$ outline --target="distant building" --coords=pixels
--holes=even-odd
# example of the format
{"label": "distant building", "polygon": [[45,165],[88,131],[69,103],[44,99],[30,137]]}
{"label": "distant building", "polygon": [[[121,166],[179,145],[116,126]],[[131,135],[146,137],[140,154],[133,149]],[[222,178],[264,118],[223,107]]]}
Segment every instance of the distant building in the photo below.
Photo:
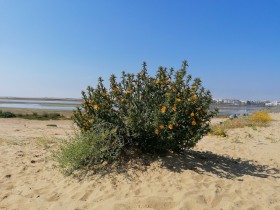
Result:
{"label": "distant building", "polygon": [[265,103],[265,106],[280,106],[280,102],[276,101],[272,102]]}
{"label": "distant building", "polygon": [[237,99],[213,99],[214,102],[218,104],[226,104],[237,105],[241,105],[241,101]]}
{"label": "distant building", "polygon": [[271,101],[257,100],[247,100],[231,99],[213,99],[214,103],[218,104],[237,105],[252,105],[265,106],[267,102],[268,103]]}

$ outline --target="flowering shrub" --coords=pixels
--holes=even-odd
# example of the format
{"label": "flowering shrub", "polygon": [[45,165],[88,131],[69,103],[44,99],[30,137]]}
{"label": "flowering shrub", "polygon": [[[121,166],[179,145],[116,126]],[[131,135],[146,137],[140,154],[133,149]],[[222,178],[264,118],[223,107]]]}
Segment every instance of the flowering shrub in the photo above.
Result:
{"label": "flowering shrub", "polygon": [[[208,110],[212,99],[210,92],[203,87],[199,78],[192,80],[192,76],[186,73],[188,64],[184,61],[180,70],[176,71],[162,67],[159,68],[155,77],[148,75],[145,62],[143,65],[143,69],[136,75],[123,72],[120,83],[113,74],[110,79],[110,87],[108,90],[104,85],[101,77],[96,88],[88,87],[86,92],[82,92],[83,102],[81,106],[74,112],[74,121],[82,132],[95,132],[95,126],[104,123],[109,124],[110,128],[114,129],[116,135],[120,136],[122,140],[117,142],[118,148],[124,151],[128,150],[137,149],[143,152],[154,153],[161,153],[169,151],[173,151],[178,152],[187,148],[191,148],[205,135],[209,132],[209,124],[210,120],[217,112]],[[113,153],[114,151],[105,150]]]}
{"label": "flowering shrub", "polygon": [[267,111],[257,111],[253,112],[249,119],[250,121],[254,123],[259,124],[265,125],[272,121],[272,119],[270,115],[269,115]]}

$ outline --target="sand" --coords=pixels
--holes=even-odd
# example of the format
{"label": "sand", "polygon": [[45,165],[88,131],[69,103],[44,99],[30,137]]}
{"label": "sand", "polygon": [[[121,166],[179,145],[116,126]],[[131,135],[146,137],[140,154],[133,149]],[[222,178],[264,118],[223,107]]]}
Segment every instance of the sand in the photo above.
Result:
{"label": "sand", "polygon": [[[119,174],[113,173],[104,176],[96,175],[88,175],[81,180],[64,176],[54,167],[55,163],[51,160],[51,151],[60,140],[73,134],[74,127],[71,121],[64,120],[54,121],[38,121],[18,119],[0,119],[0,209],[65,209],[69,210],[88,209],[155,209],[159,210],[174,209],[280,209],[280,114],[272,114],[274,120],[269,127],[233,129],[229,133],[229,137],[221,138],[207,136],[202,139],[192,151],[188,151],[183,156],[171,155],[156,162],[147,162],[146,166],[130,169]],[[54,123],[57,127],[46,126]]]}

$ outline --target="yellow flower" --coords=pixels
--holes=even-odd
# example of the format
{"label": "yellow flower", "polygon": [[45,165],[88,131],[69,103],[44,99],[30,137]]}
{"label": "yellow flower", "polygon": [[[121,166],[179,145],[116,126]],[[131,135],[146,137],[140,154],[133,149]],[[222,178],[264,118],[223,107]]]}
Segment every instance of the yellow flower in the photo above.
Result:
{"label": "yellow flower", "polygon": [[179,98],[175,98],[175,101],[180,102],[182,100]]}
{"label": "yellow flower", "polygon": [[156,80],[156,84],[159,84],[160,82],[160,80]]}
{"label": "yellow flower", "polygon": [[180,125],[177,123],[175,123],[175,126],[178,127]]}
{"label": "yellow flower", "polygon": [[195,101],[197,98],[197,96],[195,95],[191,97],[193,98],[192,99]]}
{"label": "yellow flower", "polygon": [[192,117],[196,116],[195,115],[193,112],[189,115]]}
{"label": "yellow flower", "polygon": [[160,129],[164,129],[164,126],[162,125],[159,126]]}
{"label": "yellow flower", "polygon": [[161,112],[164,113],[166,112],[166,107],[164,105],[161,109]]}
{"label": "yellow flower", "polygon": [[99,109],[98,105],[95,104],[94,107],[95,110],[98,110]]}
{"label": "yellow flower", "polygon": [[173,129],[173,125],[169,124],[168,127],[171,131]]}
{"label": "yellow flower", "polygon": [[129,94],[133,92],[133,90],[128,90],[127,89],[126,94]]}
{"label": "yellow flower", "polygon": [[193,120],[192,123],[193,126],[196,125],[196,121]]}
{"label": "yellow flower", "polygon": [[155,129],[154,132],[157,136],[159,134],[159,130],[157,129]]}
{"label": "yellow flower", "polygon": [[175,104],[172,109],[174,111],[176,111],[177,108]]}
{"label": "yellow flower", "polygon": [[123,98],[122,97],[121,102],[125,102],[127,100]]}

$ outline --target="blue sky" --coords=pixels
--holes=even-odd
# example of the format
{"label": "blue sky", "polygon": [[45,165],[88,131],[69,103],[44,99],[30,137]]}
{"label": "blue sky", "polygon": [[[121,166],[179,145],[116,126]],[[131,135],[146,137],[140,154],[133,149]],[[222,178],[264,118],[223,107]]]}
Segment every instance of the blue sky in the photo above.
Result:
{"label": "blue sky", "polygon": [[259,99],[280,100],[280,0],[178,0],[105,0],[93,1],[55,0],[29,0],[25,1],[17,0],[0,0],[0,96],[43,97],[80,97],[80,92],[85,89],[88,85],[95,86],[99,75],[107,80],[112,73],[119,75],[122,70],[133,73],[140,71],[143,60],[147,62],[150,75],[154,75],[158,66],[173,67],[177,69],[181,66],[181,62],[185,59],[190,63],[189,73],[202,79],[204,86],[211,90],[213,97],[249,99]]}

